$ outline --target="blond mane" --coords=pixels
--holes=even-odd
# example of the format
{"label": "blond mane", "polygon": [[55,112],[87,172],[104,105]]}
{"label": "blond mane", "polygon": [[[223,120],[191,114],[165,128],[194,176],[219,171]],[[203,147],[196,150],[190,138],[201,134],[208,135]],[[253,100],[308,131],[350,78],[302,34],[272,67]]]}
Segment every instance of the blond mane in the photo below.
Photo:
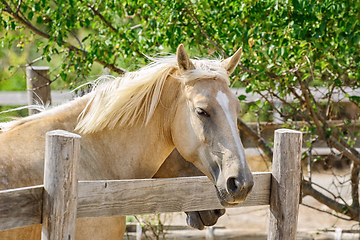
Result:
{"label": "blond mane", "polygon": [[[146,125],[151,118],[159,102],[166,79],[178,68],[175,57],[167,57],[160,59],[154,59],[154,62],[143,68],[137,71],[126,73],[123,77],[111,79],[100,84],[90,93],[90,99],[82,112],[79,116],[79,121],[75,130],[81,133],[92,133],[100,131],[106,128],[112,129],[116,126],[131,126],[139,122]],[[226,70],[221,65],[220,60],[192,60],[196,69],[188,71],[182,76],[174,75],[179,81],[184,82],[192,81],[202,79],[218,79],[224,81],[229,85],[229,79]]]}

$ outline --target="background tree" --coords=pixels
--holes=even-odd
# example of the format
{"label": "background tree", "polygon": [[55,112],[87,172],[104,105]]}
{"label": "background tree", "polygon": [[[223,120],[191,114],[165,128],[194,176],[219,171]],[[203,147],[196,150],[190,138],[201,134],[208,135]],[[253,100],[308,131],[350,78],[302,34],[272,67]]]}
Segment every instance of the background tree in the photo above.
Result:
{"label": "background tree", "polygon": [[[60,78],[70,86],[85,80],[98,65],[109,68],[113,74],[123,74],[125,69],[132,70],[149,62],[145,55],[154,56],[173,51],[182,42],[195,57],[228,57],[239,47],[243,47],[242,61],[232,78],[232,85],[246,87],[247,91],[260,94],[263,98],[249,109],[257,114],[258,119],[270,110],[277,112],[286,127],[298,129],[305,133],[306,146],[310,150],[304,153],[304,159],[309,159],[309,171],[314,161],[324,159],[317,156],[311,156],[311,149],[318,144],[326,144],[330,150],[330,157],[351,162],[351,169],[346,174],[346,181],[351,187],[351,199],[345,199],[341,196],[340,191],[323,193],[321,186],[311,180],[311,173],[303,178],[303,195],[310,195],[332,209],[344,219],[359,221],[359,176],[360,154],[353,146],[358,135],[356,131],[349,130],[351,126],[359,125],[359,108],[360,96],[354,91],[359,88],[360,80],[360,12],[360,1],[319,0],[315,1],[268,1],[264,0],[252,1],[210,1],[206,0],[174,1],[157,0],[135,1],[100,0],[96,1],[70,0],[65,1],[29,0],[0,0],[0,27],[2,47],[15,52],[30,46],[37,51],[28,56],[24,65],[30,66],[45,61],[56,66],[52,74],[54,83]],[[263,140],[261,134],[261,124],[256,132],[239,119],[238,125],[241,130],[253,138],[271,159],[271,143]],[[354,110],[352,115],[344,116],[340,102],[339,93],[350,101]],[[1,75],[3,79],[8,78],[17,68],[9,64]],[[240,100],[246,100],[246,96],[240,96]],[[335,125],[332,120],[338,120]],[[274,120],[268,116],[267,120]]]}

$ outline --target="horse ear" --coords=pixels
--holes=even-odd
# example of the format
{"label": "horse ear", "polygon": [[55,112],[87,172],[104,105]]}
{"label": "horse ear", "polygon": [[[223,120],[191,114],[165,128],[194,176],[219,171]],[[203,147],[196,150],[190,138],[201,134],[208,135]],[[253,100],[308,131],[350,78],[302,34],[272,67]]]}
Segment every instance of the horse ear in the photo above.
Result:
{"label": "horse ear", "polygon": [[229,76],[235,69],[240,59],[242,52],[242,48],[240,47],[234,55],[226,59],[221,62],[221,65],[227,72]]}
{"label": "horse ear", "polygon": [[179,69],[180,72],[182,73],[187,70],[191,70],[195,69],[195,67],[189,58],[187,53],[183,45],[184,44],[180,44],[178,48],[177,49],[177,61]]}

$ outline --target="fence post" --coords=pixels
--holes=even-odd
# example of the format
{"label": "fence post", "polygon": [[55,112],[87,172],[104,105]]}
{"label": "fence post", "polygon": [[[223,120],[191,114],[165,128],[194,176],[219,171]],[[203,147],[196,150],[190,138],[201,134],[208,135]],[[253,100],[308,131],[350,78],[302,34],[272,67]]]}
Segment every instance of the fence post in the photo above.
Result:
{"label": "fence post", "polygon": [[214,233],[214,226],[210,226],[206,228],[205,239],[206,240],[215,240]]}
{"label": "fence post", "polygon": [[270,200],[270,220],[268,238],[270,240],[295,240],[296,238],[300,194],[301,176],[301,168],[302,134],[301,132],[287,129],[279,129],[275,131],[272,171],[271,193]]}
{"label": "fence post", "polygon": [[[49,67],[43,66],[31,66],[26,68],[27,81],[28,97],[28,105],[51,104],[51,95],[50,82],[49,77],[47,73],[49,69]],[[29,115],[35,114],[39,112],[35,109],[33,109],[29,108]]]}
{"label": "fence post", "polygon": [[75,239],[75,226],[77,207],[77,197],[78,191],[77,172],[79,160],[80,144],[80,136],[78,135],[61,130],[57,130],[46,133],[46,144],[44,176],[44,185],[42,227],[42,240],[68,240]]}

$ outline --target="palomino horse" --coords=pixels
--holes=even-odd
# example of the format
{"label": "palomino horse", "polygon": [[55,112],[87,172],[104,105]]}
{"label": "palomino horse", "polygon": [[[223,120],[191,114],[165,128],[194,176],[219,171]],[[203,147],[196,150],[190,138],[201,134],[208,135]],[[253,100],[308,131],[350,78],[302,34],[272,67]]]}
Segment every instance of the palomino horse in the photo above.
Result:
{"label": "palomino horse", "polygon": [[[81,135],[81,155],[79,171],[79,179],[83,180],[152,178],[167,157],[175,147],[184,158],[192,163],[214,183],[220,203],[225,207],[243,202],[253,187],[253,178],[246,161],[243,147],[236,128],[236,119],[240,109],[238,99],[230,92],[228,75],[235,69],[241,54],[241,49],[230,58],[223,61],[197,60],[190,60],[183,46],[179,45],[176,57],[155,62],[137,72],[127,73],[123,77],[102,83],[89,94],[53,109],[3,125],[3,131],[0,135],[0,189],[8,189],[42,184],[43,180],[45,133],[51,130],[60,129],[76,133]],[[78,219],[76,225],[76,239],[121,239],[124,232],[125,217],[112,217],[97,219]],[[40,232],[40,225],[0,232],[0,239],[31,239]]]}

